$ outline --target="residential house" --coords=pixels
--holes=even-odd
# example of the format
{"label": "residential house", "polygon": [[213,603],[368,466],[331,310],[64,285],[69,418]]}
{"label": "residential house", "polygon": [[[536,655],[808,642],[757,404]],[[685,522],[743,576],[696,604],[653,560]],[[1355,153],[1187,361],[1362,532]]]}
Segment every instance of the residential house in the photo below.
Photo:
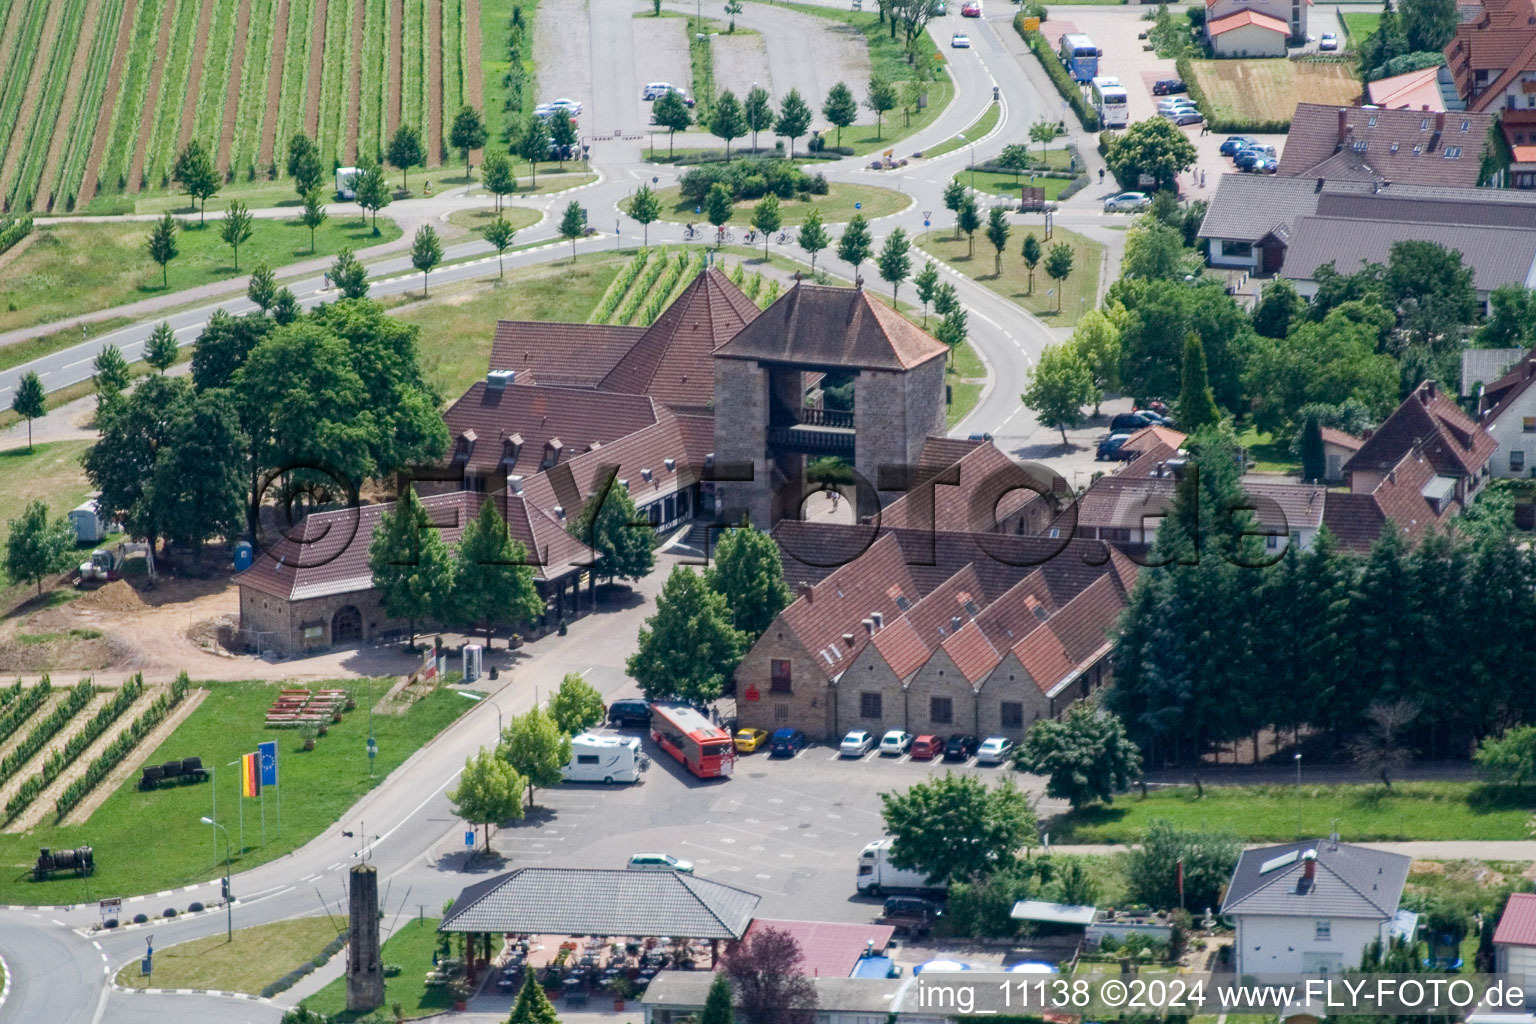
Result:
{"label": "residential house", "polygon": [[1493,938],[1496,973],[1522,977],[1526,1007],[1536,1004],[1536,893],[1515,893],[1510,896],[1499,919]]}
{"label": "residential house", "polygon": [[1220,176],[1200,228],[1199,237],[1208,242],[1208,262],[1213,267],[1239,269],[1265,274],[1276,274],[1283,265],[1292,222],[1299,216],[1315,212],[1322,192],[1314,182],[1297,178],[1235,173]]}
{"label": "residential house", "polygon": [[1500,113],[1500,128],[1511,151],[1510,182],[1516,189],[1536,189],[1536,20],[1530,0],[1483,0],[1461,8],[1461,20],[1444,52],[1458,94],[1470,111]]}
{"label": "residential house", "polygon": [[1239,856],[1220,911],[1235,921],[1236,974],[1338,973],[1359,966],[1366,945],[1413,929],[1412,914],[1400,916],[1399,905],[1411,858],[1330,840],[1300,842],[1246,850]]}
{"label": "residential house", "polygon": [[1288,39],[1303,40],[1307,37],[1307,18],[1311,0],[1206,0],[1205,31],[1214,54],[1219,57],[1285,57]]}
{"label": "residential house", "polygon": [[1536,475],[1536,390],[1530,386],[1536,381],[1536,350],[1532,350],[1502,376],[1484,387],[1478,405],[1480,426],[1500,445],[1491,460],[1491,472],[1496,476],[1514,478]]}
{"label": "residential house", "polygon": [[1456,93],[1453,78],[1445,64],[1376,80],[1366,84],[1367,95],[1370,105],[1380,108],[1396,110],[1403,109],[1440,112],[1464,107]]}
{"label": "residential house", "polygon": [[1325,461],[1324,484],[1337,485],[1344,482],[1343,467],[1361,447],[1363,440],[1338,429],[1324,427],[1320,429],[1322,439]]}
{"label": "residential house", "polygon": [[1397,185],[1470,188],[1481,184],[1482,162],[1495,120],[1491,113],[1454,112],[1298,103],[1276,173],[1283,177],[1336,180],[1387,181]]}

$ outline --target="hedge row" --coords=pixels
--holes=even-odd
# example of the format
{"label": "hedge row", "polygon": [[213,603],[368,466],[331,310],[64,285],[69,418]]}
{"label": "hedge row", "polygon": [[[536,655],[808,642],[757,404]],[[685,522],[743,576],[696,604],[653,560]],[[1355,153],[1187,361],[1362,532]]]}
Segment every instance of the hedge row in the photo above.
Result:
{"label": "hedge row", "polygon": [[1198,78],[1193,72],[1192,64],[1188,57],[1179,57],[1176,61],[1176,73],[1186,84],[1189,98],[1205,113],[1210,130],[1214,132],[1237,132],[1263,134],[1280,134],[1289,133],[1290,120],[1267,120],[1239,117],[1220,114],[1212,105],[1204,93]]}
{"label": "hedge row", "polygon": [[1097,112],[1084,100],[1081,88],[1073,79],[1041,31],[1028,31],[1024,27],[1024,12],[1016,14],[1013,25],[1037,58],[1063,99],[1067,101],[1079,118],[1085,131],[1096,132],[1101,128]]}
{"label": "hedge row", "polygon": [[333,956],[343,948],[347,937],[343,934],[338,936],[325,946],[321,953],[312,960],[291,971],[276,981],[265,986],[259,994],[264,998],[270,998],[290,988],[301,979],[324,965]]}
{"label": "hedge row", "polygon": [[178,676],[168,693],[163,693],[89,765],[85,773],[68,785],[56,803],[56,820],[61,820],[147,736],[153,731],[172,709],[183,700],[189,688],[189,680],[184,672]]}
{"label": "hedge row", "polygon": [[6,806],[6,822],[14,819],[127,710],[143,691],[142,675],[136,675],[122,686],[112,700],[91,719],[85,727],[69,738],[63,747],[55,751],[48,757],[39,771],[25,781]]}
{"label": "hedge row", "polygon": [[50,679],[45,675],[38,685],[24,689],[19,681],[11,688],[6,691],[9,696],[4,705],[9,709],[0,721],[0,743],[6,741],[46,699],[52,689]]}
{"label": "hedge row", "polygon": [[13,751],[0,762],[0,785],[4,784],[16,771],[38,753],[55,734],[61,729],[91,700],[95,691],[93,685],[87,680],[79,683],[61,704],[31,731]]}
{"label": "hedge row", "polygon": [[33,220],[31,216],[25,216],[18,218],[8,217],[0,218],[0,253],[3,253],[26,237],[31,231],[33,227]]}

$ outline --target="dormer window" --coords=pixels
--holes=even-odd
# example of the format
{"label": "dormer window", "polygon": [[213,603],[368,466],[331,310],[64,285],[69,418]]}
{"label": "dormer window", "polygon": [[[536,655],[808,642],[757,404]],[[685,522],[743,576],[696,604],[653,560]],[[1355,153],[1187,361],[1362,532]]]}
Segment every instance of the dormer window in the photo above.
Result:
{"label": "dormer window", "polygon": [[549,469],[557,463],[564,445],[557,436],[545,443],[543,456],[540,465],[541,469]]}
{"label": "dormer window", "polygon": [[519,457],[523,443],[523,439],[520,433],[515,433],[503,439],[502,454],[502,462],[509,464],[515,464]]}
{"label": "dormer window", "polygon": [[473,429],[464,432],[458,439],[455,450],[455,461],[467,461],[471,455],[474,445],[477,440],[477,435]]}
{"label": "dormer window", "polygon": [[673,458],[666,458],[664,461],[664,465],[667,471],[670,472],[675,471],[676,467],[676,460]]}
{"label": "dormer window", "polygon": [[643,479],[647,482],[652,482],[653,478],[653,471],[649,468],[642,468],[641,473]]}

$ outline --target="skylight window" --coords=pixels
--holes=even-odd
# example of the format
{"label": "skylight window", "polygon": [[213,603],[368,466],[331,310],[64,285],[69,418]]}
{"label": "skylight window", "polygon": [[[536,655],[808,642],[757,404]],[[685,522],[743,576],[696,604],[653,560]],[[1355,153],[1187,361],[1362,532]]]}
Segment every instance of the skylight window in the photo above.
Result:
{"label": "skylight window", "polygon": [[1293,850],[1287,853],[1272,858],[1262,863],[1260,867],[1260,874],[1263,875],[1295,863],[1300,858],[1300,850]]}

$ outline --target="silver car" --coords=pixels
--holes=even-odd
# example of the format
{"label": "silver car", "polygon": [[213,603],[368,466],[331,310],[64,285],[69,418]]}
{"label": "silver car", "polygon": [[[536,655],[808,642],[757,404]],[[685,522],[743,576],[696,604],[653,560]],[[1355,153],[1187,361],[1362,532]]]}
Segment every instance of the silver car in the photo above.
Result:
{"label": "silver car", "polygon": [[1143,192],[1125,192],[1104,201],[1104,212],[1134,212],[1150,207],[1151,199]]}

